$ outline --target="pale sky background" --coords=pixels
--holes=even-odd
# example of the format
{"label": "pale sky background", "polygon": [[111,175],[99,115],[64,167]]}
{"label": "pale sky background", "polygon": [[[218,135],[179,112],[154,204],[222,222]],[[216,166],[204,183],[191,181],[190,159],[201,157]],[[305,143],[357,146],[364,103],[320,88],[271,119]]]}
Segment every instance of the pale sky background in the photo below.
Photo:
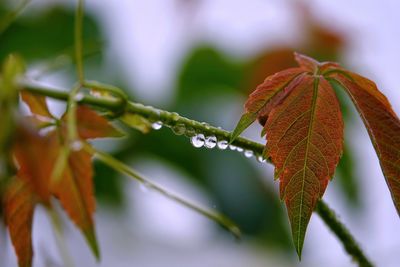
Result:
{"label": "pale sky background", "polygon": [[[182,17],[177,6],[177,0],[87,0],[88,11],[100,19],[108,41],[107,59],[116,57],[123,67],[122,72],[129,84],[146,104],[156,105],[166,105],[171,101],[175,84],[175,74],[185,53],[196,43],[205,42],[215,44],[239,60],[256,54],[268,44],[291,44],[298,36],[296,20],[288,5],[289,1],[277,0],[198,0],[198,14],[190,19]],[[131,205],[125,214],[116,215],[109,210],[97,210],[97,230],[103,255],[101,262],[97,266],[82,238],[72,225],[68,224],[71,234],[68,238],[69,249],[78,266],[89,266],[192,267],[243,267],[292,266],[297,262],[295,258],[287,259],[273,251],[258,248],[248,239],[238,244],[226,236],[215,237],[212,222],[152,192],[143,192],[135,182],[128,182],[126,186]],[[338,0],[334,1],[312,0],[311,4],[312,10],[322,23],[346,32],[350,42],[346,50],[344,62],[354,70],[375,81],[380,89],[390,100],[396,113],[400,115],[400,84],[399,79],[400,45],[400,2],[396,0]],[[379,266],[392,267],[399,266],[400,232],[400,221],[393,205],[373,148],[360,119],[352,125],[347,125],[347,137],[352,138],[351,147],[357,152],[356,159],[359,163],[358,177],[362,182],[361,196],[367,210],[357,216],[350,214],[345,201],[341,199],[334,186],[328,186],[324,199],[334,208],[362,246],[368,256]],[[335,236],[330,233],[318,216],[314,215],[308,228],[302,262],[297,266],[354,266]],[[184,178],[184,173],[149,159],[131,163],[144,173],[175,191],[212,207],[212,200]],[[35,216],[34,237],[36,249],[35,266],[45,266],[43,260],[49,257],[59,262],[58,251],[55,246],[50,225],[43,211]],[[6,266],[15,266],[15,258],[9,246],[6,252]],[[33,0],[32,7],[41,8],[49,3],[59,1]],[[233,127],[237,119],[228,114],[226,118]],[[272,173],[272,168],[263,168],[259,171]],[[107,66],[107,60],[104,66],[112,72],[114,66]],[[250,132],[247,136],[256,136]]]}

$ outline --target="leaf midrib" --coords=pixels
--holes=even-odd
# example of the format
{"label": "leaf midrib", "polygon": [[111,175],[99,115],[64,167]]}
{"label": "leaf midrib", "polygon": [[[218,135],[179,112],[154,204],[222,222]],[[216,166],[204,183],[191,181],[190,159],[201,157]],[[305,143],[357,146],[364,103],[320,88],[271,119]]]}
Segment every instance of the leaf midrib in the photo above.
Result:
{"label": "leaf midrib", "polygon": [[307,165],[309,149],[311,144],[310,141],[314,126],[314,120],[316,104],[318,90],[319,82],[319,77],[315,77],[313,89],[312,107],[310,115],[310,124],[307,136],[306,148],[305,157],[303,168],[302,186],[301,191],[300,202],[299,219],[296,244],[297,242],[297,249],[300,250],[300,231],[302,223],[303,216],[302,215],[303,202],[304,194],[305,178]]}

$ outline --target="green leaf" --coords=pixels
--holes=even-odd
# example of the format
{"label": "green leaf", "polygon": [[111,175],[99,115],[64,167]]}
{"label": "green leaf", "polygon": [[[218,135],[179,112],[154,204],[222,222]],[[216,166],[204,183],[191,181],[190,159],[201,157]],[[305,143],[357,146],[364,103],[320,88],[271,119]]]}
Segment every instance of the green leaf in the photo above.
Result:
{"label": "green leaf", "polygon": [[152,129],[152,125],[150,121],[141,116],[136,114],[126,113],[120,117],[119,120],[123,121],[122,122],[128,126],[133,128],[143,133],[144,134],[149,133]]}
{"label": "green leaf", "polygon": [[231,135],[230,142],[231,143],[246,129],[257,119],[257,114],[255,113],[247,113],[243,114],[234,130]]}

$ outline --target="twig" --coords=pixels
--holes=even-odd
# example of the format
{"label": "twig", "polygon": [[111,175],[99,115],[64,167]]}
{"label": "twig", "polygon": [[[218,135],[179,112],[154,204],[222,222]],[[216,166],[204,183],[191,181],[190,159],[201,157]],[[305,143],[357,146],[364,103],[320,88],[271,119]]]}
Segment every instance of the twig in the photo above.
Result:
{"label": "twig", "polygon": [[76,66],[77,74],[80,85],[82,85],[84,80],[83,58],[83,46],[82,42],[83,28],[84,5],[84,0],[78,0],[76,11],[75,20],[74,38],[75,42],[75,54]]}
{"label": "twig", "polygon": [[14,21],[22,11],[30,2],[32,0],[22,0],[21,2],[15,10],[5,15],[0,23],[0,34],[2,34]]}
{"label": "twig", "polygon": [[230,219],[223,215],[214,211],[201,207],[198,205],[190,202],[168,191],[163,187],[148,179],[141,174],[131,168],[110,155],[94,149],[94,148],[87,144],[85,144],[85,150],[92,154],[97,158],[104,163],[117,171],[126,175],[138,181],[144,186],[157,192],[168,198],[173,200],[181,204],[186,207],[195,211],[216,222],[235,236],[235,238],[240,239],[241,234],[240,230],[236,224],[230,220]]}
{"label": "twig", "polygon": [[[173,127],[178,124],[182,124],[187,128],[191,127],[198,133],[202,133],[207,136],[214,135],[220,140],[229,140],[231,132],[203,123],[183,117],[178,114],[132,102],[126,102],[121,99],[116,98],[96,97],[86,95],[78,101],[78,104],[87,104],[102,109],[108,110],[112,112],[123,110],[128,113],[138,114],[150,120],[160,121],[165,125],[169,127]],[[361,267],[366,267],[373,266],[371,262],[366,257],[357,243],[343,223],[335,216],[335,212],[327,206],[327,204],[320,200],[315,211],[339,239],[342,243],[347,253],[355,259]],[[49,97],[60,100],[67,101],[69,96],[68,92],[59,91],[59,90],[38,85],[23,80],[20,85],[22,89],[31,93]],[[251,150],[255,153],[261,155],[265,146],[263,145],[241,137],[234,139],[233,145],[246,149]]]}
{"label": "twig", "polygon": [[323,201],[319,201],[316,208],[315,212],[320,216],[325,223],[336,235],[342,243],[344,247],[348,254],[352,256],[355,261],[357,261],[360,267],[373,267],[372,263],[367,259],[360,247],[344,224],[340,222],[334,211]]}

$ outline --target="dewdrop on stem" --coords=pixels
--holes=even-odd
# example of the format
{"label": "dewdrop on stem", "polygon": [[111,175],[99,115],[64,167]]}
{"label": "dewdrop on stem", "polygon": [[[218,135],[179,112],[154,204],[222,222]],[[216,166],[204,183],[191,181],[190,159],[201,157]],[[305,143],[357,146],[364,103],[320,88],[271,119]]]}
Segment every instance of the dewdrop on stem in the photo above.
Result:
{"label": "dewdrop on stem", "polygon": [[210,149],[214,148],[217,144],[217,140],[216,136],[208,136],[205,140],[205,147]]}
{"label": "dewdrop on stem", "polygon": [[257,157],[257,161],[261,163],[265,163],[266,161],[264,157],[260,155],[258,156]]}
{"label": "dewdrop on stem", "polygon": [[205,136],[202,134],[198,134],[196,135],[195,135],[190,139],[191,143],[194,147],[199,148],[203,146],[204,146],[205,142]]}
{"label": "dewdrop on stem", "polygon": [[162,123],[161,121],[157,121],[153,123],[152,124],[152,129],[157,130],[161,129],[163,124]]}
{"label": "dewdrop on stem", "polygon": [[247,158],[251,158],[254,154],[255,153],[251,150],[245,150],[244,152],[244,156]]}
{"label": "dewdrop on stem", "polygon": [[218,141],[217,146],[220,150],[224,150],[227,149],[228,145],[229,145],[228,141],[224,140],[220,140],[222,141]]}

